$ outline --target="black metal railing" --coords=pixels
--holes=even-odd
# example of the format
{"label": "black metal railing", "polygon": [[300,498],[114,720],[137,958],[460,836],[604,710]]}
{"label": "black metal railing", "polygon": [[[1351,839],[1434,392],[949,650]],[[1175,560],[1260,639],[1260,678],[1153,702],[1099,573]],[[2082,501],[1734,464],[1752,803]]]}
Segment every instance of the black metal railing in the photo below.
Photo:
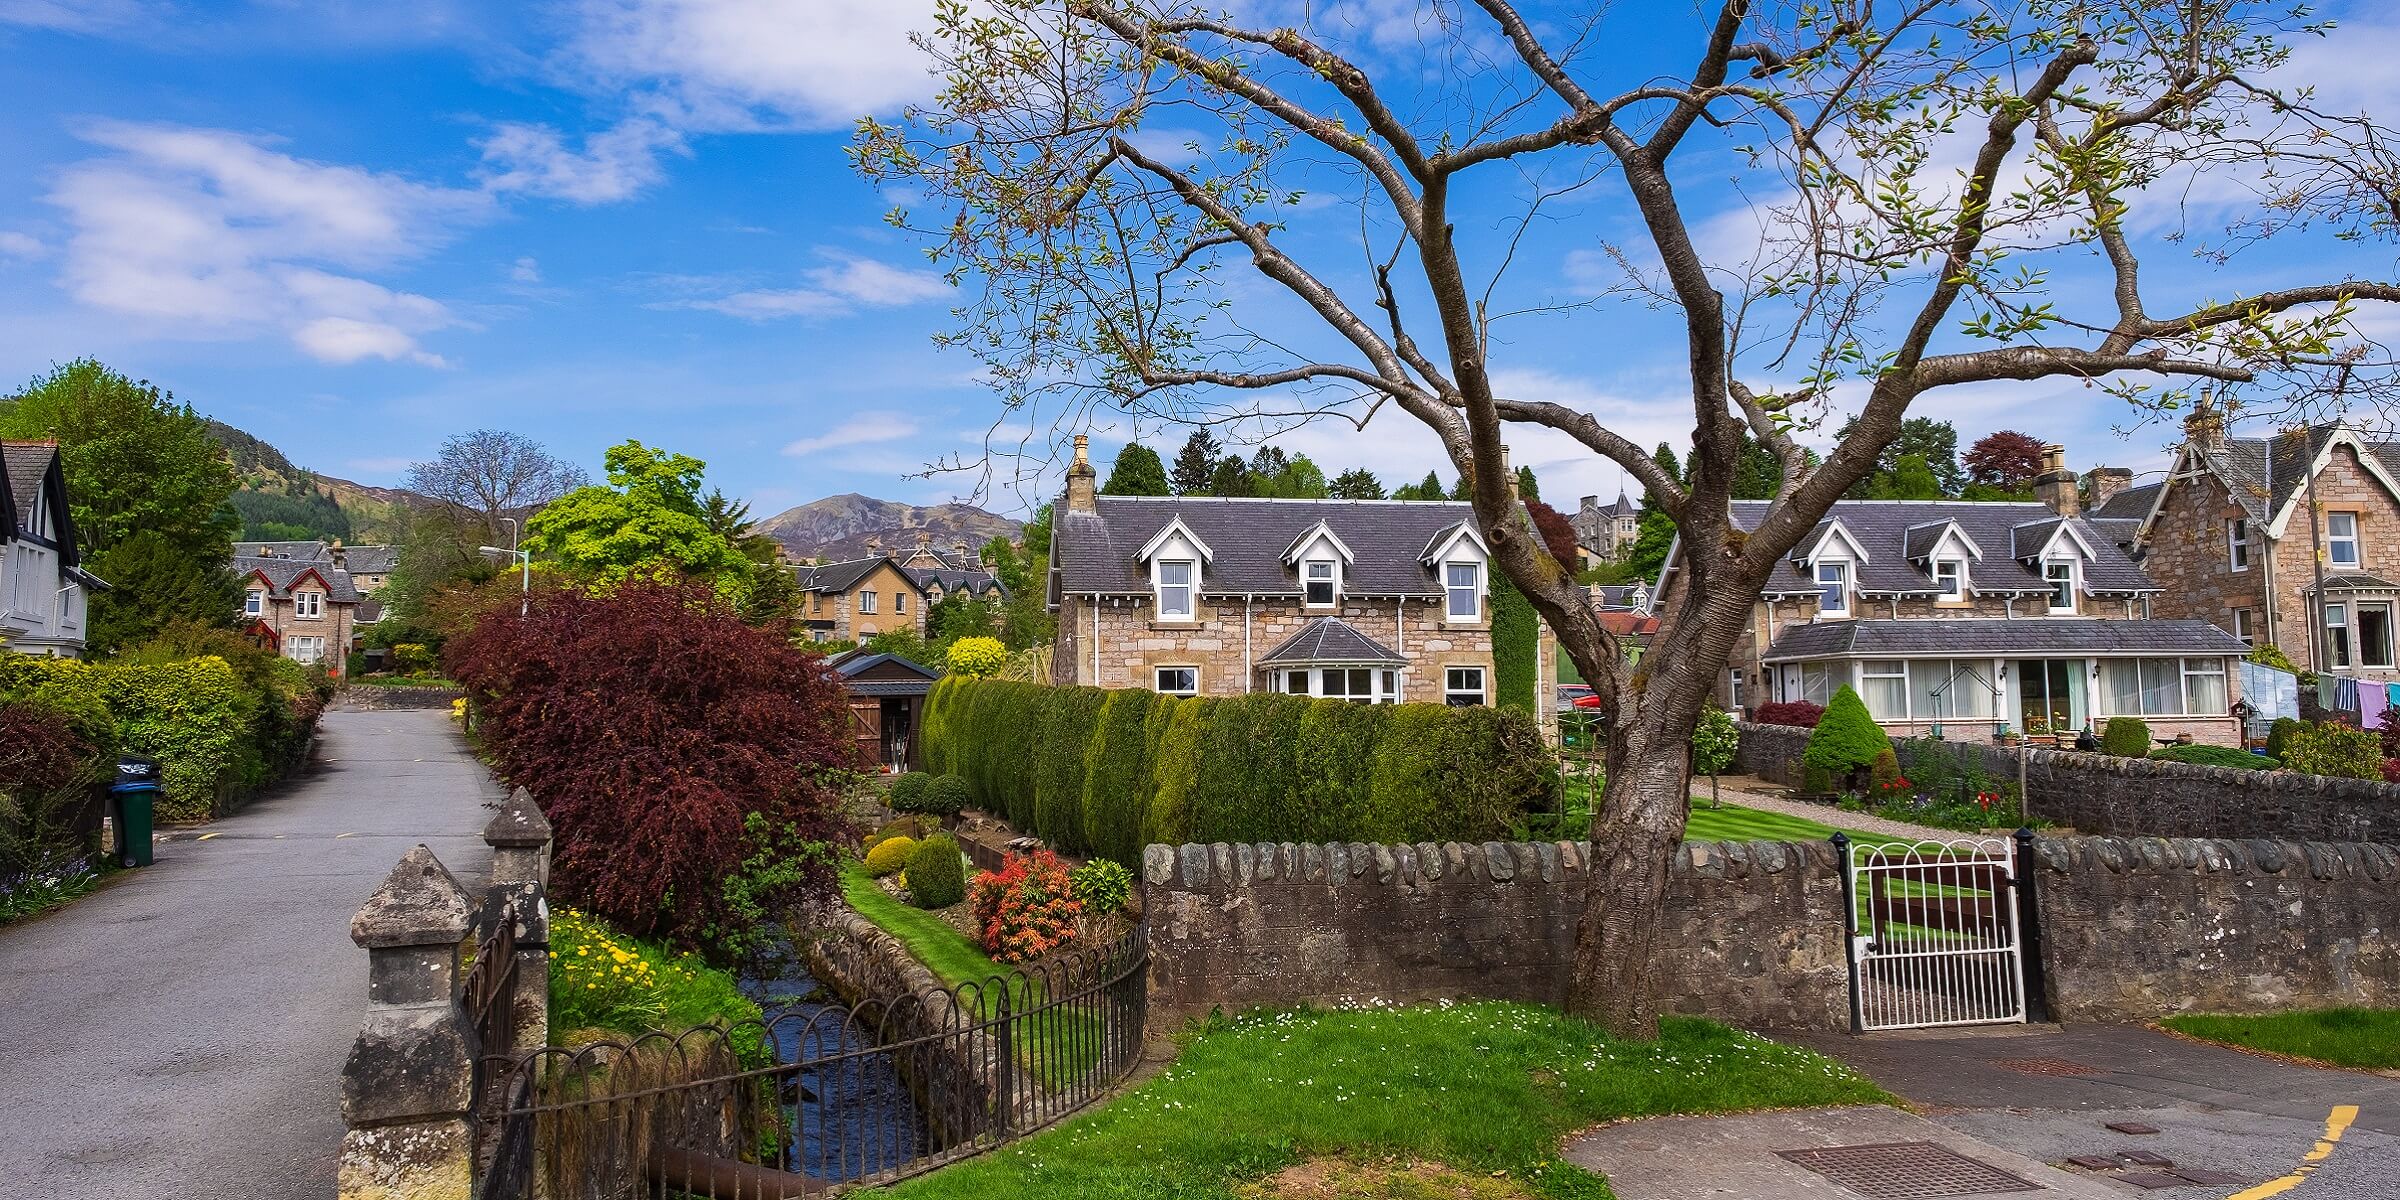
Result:
{"label": "black metal railing", "polygon": [[[766,1022],[647,1035],[572,1049],[549,1048],[496,1065],[508,1099],[489,1135],[496,1147],[477,1185],[478,1200],[515,1200],[541,1193],[554,1200],[690,1195],[745,1200],[819,1194],[844,1185],[881,1185],[995,1148],[1092,1103],[1124,1078],[1140,1060],[1146,1007],[1146,938],[1139,928],[1115,942],[1068,952],[1044,964],[954,988],[782,1014]],[[825,952],[836,955],[865,953],[838,939]]]}

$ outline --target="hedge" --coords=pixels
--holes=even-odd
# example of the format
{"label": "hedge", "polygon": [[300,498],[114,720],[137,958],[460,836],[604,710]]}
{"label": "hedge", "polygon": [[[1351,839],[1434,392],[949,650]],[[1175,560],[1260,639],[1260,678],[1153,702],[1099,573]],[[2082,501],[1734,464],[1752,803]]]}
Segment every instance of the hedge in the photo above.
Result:
{"label": "hedge", "polygon": [[1102,857],[1136,869],[1141,847],[1153,843],[1289,841],[1481,841],[1504,836],[1518,814],[1550,806],[1557,782],[1548,752],[1530,715],[1513,709],[1424,705],[1374,706],[1264,692],[1221,698],[1172,698],[1140,690],[1108,690],[953,677],[938,682],[928,700],[923,727],[929,764],[964,777],[980,805],[1059,849]]}
{"label": "hedge", "polygon": [[1499,706],[1531,712],[1535,709],[1540,683],[1538,676],[1539,619],[1530,602],[1494,565],[1488,572],[1490,577],[1491,635],[1495,662],[1494,699]]}

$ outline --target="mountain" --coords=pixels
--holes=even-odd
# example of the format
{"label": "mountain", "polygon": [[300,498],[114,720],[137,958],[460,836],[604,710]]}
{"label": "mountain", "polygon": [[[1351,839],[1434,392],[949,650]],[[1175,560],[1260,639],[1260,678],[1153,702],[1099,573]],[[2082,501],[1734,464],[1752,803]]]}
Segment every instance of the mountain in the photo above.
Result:
{"label": "mountain", "polygon": [[225,450],[242,483],[231,500],[245,522],[240,537],[246,540],[301,540],[332,537],[355,543],[372,543],[392,538],[399,505],[411,495],[403,490],[369,486],[300,469],[274,446],[236,427],[210,419],[207,426]]}
{"label": "mountain", "polygon": [[879,537],[886,550],[919,543],[945,549],[961,541],[974,550],[995,537],[1018,538],[1022,524],[961,502],[918,507],[852,493],[822,499],[781,512],[756,523],[755,530],[774,539],[794,557],[838,560],[865,556],[869,537]]}

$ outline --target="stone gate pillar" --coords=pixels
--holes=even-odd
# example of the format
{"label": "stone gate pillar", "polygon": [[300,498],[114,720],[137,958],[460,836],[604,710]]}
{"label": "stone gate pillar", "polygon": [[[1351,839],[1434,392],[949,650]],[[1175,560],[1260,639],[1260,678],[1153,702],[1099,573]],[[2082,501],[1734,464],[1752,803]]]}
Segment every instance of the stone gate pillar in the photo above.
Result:
{"label": "stone gate pillar", "polygon": [[410,850],[352,920],[352,938],[369,952],[369,1011],[344,1068],[342,1108],[347,1128],[339,1165],[338,1193],[342,1200],[470,1200],[472,1142],[467,1116],[472,1097],[473,1035],[458,1000],[461,945],[472,923],[470,899],[426,845]]}
{"label": "stone gate pillar", "polygon": [[546,884],[552,850],[552,828],[528,790],[519,786],[482,834],[493,853],[486,911],[495,917],[512,901],[516,908],[516,967],[512,997],[514,1035],[509,1046],[485,1047],[482,1053],[516,1055],[546,1045],[548,1028],[549,916],[546,904]]}

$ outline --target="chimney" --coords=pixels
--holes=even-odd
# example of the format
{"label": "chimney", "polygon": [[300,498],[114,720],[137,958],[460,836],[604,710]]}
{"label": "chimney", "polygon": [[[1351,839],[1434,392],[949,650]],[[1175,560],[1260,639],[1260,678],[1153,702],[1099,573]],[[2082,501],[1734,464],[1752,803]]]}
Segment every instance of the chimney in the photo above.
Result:
{"label": "chimney", "polygon": [[2043,447],[2042,472],[2032,480],[2034,495],[2061,517],[2078,516],[2079,506],[2076,475],[2065,466],[2064,445],[2050,444]]}
{"label": "chimney", "polygon": [[2223,413],[2215,407],[2212,390],[2203,389],[2193,410],[2183,422],[2186,443],[2196,450],[2208,453],[2221,452],[2226,446],[2226,431]]}
{"label": "chimney", "polygon": [[969,557],[967,542],[963,540],[954,541],[953,547],[954,559],[961,569],[975,565]]}
{"label": "chimney", "polygon": [[2090,506],[2095,509],[2105,505],[2110,498],[2125,490],[2131,485],[2133,474],[2127,467],[2095,467],[2086,477],[2086,487]]}
{"label": "chimney", "polygon": [[1078,433],[1073,439],[1073,459],[1067,472],[1066,489],[1064,500],[1065,506],[1069,511],[1096,512],[1096,473],[1088,458],[1088,436]]}
{"label": "chimney", "polygon": [[1508,446],[1502,445],[1500,464],[1507,487],[1509,498],[1512,503],[1522,503],[1519,481],[1511,462],[1511,454]]}
{"label": "chimney", "polygon": [[1598,506],[1598,495],[1585,495],[1580,498],[1579,509],[1579,515],[1589,518],[1596,518]]}

